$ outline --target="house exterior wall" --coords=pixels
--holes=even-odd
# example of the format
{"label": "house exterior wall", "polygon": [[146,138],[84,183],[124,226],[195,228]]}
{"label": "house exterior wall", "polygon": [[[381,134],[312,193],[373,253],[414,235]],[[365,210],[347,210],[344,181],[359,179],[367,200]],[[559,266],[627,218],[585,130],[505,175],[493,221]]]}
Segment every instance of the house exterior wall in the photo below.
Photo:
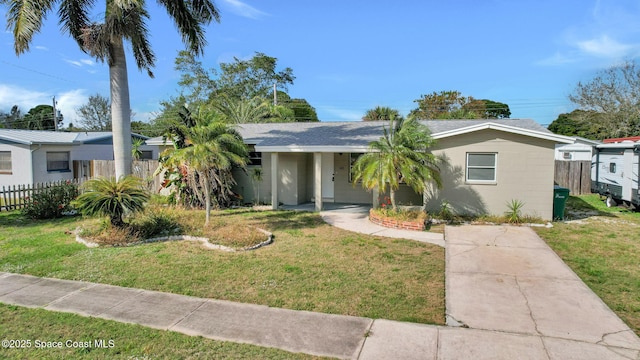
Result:
{"label": "house exterior wall", "polygon": [[[553,211],[554,145],[551,141],[487,129],[471,133],[459,135],[439,140],[434,150],[434,154],[444,156],[447,161],[441,168],[443,189],[432,191],[426,207],[432,211],[438,211],[443,201],[447,201],[457,213],[474,213],[503,214],[507,209],[507,204],[513,199],[524,202],[523,214],[538,216],[544,219],[551,220]],[[496,184],[476,184],[465,181],[467,153],[497,153]]]}
{"label": "house exterior wall", "polygon": [[109,144],[83,144],[81,145],[73,146],[71,153],[71,160],[114,160],[113,151],[113,146]]}
{"label": "house exterior wall", "polygon": [[342,203],[368,204],[372,204],[372,193],[366,190],[359,184],[354,185],[349,181],[350,163],[349,153],[338,153],[334,155],[334,169],[335,173],[334,178],[334,193],[335,202]]}
{"label": "house exterior wall", "polygon": [[11,156],[12,170],[10,174],[6,173],[0,173],[0,186],[4,186],[25,185],[33,183],[32,159],[30,146],[28,145],[6,143],[0,142],[0,151],[11,151]]}
{"label": "house exterior wall", "polygon": [[[67,180],[73,180],[72,163],[73,158],[71,155],[73,146],[69,145],[43,145],[37,148],[33,153],[32,161],[33,175],[33,183],[39,183],[56,181]],[[48,152],[70,152],[69,171],[47,171],[47,166],[46,153]]]}

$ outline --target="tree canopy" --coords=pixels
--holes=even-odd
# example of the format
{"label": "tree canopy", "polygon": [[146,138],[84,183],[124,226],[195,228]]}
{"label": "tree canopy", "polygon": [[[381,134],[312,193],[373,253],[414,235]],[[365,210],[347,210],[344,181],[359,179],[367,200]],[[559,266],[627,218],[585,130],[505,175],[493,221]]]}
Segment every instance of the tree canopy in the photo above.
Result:
{"label": "tree canopy", "polygon": [[81,128],[91,131],[107,131],[111,130],[111,111],[109,98],[98,94],[96,94],[89,97],[87,103],[75,110],[79,118],[79,124]]}
{"label": "tree canopy", "polygon": [[369,110],[368,110],[362,118],[363,121],[376,121],[387,120],[385,121],[394,120],[398,120],[403,118],[399,111],[395,109],[388,107],[378,106],[374,108]]}
{"label": "tree canopy", "polygon": [[411,111],[409,117],[420,119],[474,119],[497,118],[509,118],[511,114],[509,107],[507,104],[486,99],[476,99],[470,96],[463,96],[461,92],[457,91],[440,91],[426,95],[422,95],[420,99],[414,100],[419,106]]}
{"label": "tree canopy", "polygon": [[[296,121],[300,122],[318,121],[316,110],[304,99],[292,99],[286,92],[288,86],[293,84],[295,77],[291,68],[279,70],[277,66],[277,59],[258,52],[249,60],[235,58],[232,62],[220,64],[220,69],[205,69],[202,63],[191,52],[181,51],[175,60],[176,64],[175,68],[181,73],[179,83],[181,93],[163,104],[164,109],[158,118],[175,117],[175,110],[185,105],[196,106],[207,105],[224,113],[229,122],[234,123],[243,118],[246,122],[281,122]],[[264,112],[264,115],[247,117],[249,113],[257,114]],[[174,114],[166,114],[166,110],[174,111]],[[276,89],[276,96],[274,100],[274,84]],[[239,109],[246,114],[241,116]]]}
{"label": "tree canopy", "polygon": [[640,135],[640,65],[636,61],[627,61],[622,64],[613,66],[607,69],[599,71],[594,78],[586,82],[578,82],[574,90],[568,98],[586,114],[592,115],[582,119],[591,130],[598,129],[592,136],[600,139],[605,138],[624,137]]}

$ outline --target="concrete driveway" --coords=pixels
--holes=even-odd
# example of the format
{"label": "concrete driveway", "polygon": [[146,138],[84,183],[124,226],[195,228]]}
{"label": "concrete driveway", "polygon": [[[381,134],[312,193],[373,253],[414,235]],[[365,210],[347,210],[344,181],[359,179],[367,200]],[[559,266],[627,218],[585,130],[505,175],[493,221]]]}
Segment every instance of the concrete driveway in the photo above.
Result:
{"label": "concrete driveway", "polygon": [[[519,347],[523,354],[540,354],[545,356],[533,358],[569,359],[638,359],[640,355],[640,340],[632,330],[608,308],[550,248],[528,227],[500,226],[450,226],[445,229],[446,247],[446,301],[447,323],[451,325],[460,325],[481,331],[482,336],[495,339],[499,336],[509,336],[519,341],[509,341],[509,347]],[[467,336],[460,332],[457,336]]]}

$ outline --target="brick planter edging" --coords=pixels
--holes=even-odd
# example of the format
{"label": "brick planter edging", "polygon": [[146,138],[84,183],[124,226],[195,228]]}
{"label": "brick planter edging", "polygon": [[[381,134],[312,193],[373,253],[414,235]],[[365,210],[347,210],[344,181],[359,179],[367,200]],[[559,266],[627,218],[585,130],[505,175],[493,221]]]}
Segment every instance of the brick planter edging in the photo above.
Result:
{"label": "brick planter edging", "polygon": [[424,231],[426,228],[424,222],[418,221],[404,221],[393,219],[394,218],[383,217],[373,213],[373,209],[370,210],[369,220],[373,223],[381,226],[390,228],[399,229],[419,231]]}

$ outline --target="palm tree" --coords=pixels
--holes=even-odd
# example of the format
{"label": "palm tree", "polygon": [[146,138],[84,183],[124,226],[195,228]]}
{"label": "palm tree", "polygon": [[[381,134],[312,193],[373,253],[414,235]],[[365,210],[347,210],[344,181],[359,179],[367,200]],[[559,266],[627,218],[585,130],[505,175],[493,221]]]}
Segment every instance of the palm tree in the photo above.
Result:
{"label": "palm tree", "polygon": [[402,119],[402,117],[398,110],[388,107],[384,107],[378,106],[373,109],[368,110],[362,118],[363,121],[396,120]]}
{"label": "palm tree", "polygon": [[125,224],[123,220],[124,213],[142,211],[149,198],[148,192],[144,189],[142,180],[133,176],[126,176],[117,180],[113,178],[100,178],[89,180],[83,184],[83,193],[72,204],[82,213],[86,215],[103,215],[109,217],[111,225],[122,228]]}
{"label": "palm tree", "polygon": [[212,185],[221,189],[223,194],[229,187],[232,166],[239,166],[243,168],[247,165],[248,150],[239,133],[227,124],[216,119],[213,112],[202,111],[194,115],[187,110],[183,116],[191,126],[181,126],[179,131],[174,132],[181,134],[175,137],[179,145],[165,153],[165,167],[182,167],[192,173],[194,181],[203,189],[206,214],[205,226],[209,224],[210,218]]}
{"label": "palm tree", "polygon": [[[59,20],[63,31],[68,33],[77,42],[81,49],[102,61],[107,61],[109,68],[113,140],[116,178],[131,174],[131,131],[129,91],[126,58],[124,48],[126,41],[131,45],[135,61],[140,70],[147,70],[149,76],[153,76],[151,70],[155,64],[155,56],[151,48],[146,21],[150,18],[144,1],[124,1],[106,0],[103,23],[91,23],[94,1],[76,0],[0,0],[0,4],[9,6],[7,14],[7,28],[12,28],[14,36],[14,48],[17,55],[27,52],[34,35],[40,31],[43,22],[55,5],[59,5],[58,12]],[[218,12],[211,0],[159,0],[158,3],[167,10],[169,16],[174,22],[184,42],[194,54],[201,55],[206,44],[204,25],[220,20]]]}
{"label": "palm tree", "polygon": [[383,136],[378,140],[369,143],[369,152],[359,157],[354,164],[353,183],[355,184],[361,181],[364,188],[371,190],[376,188],[383,193],[388,189],[393,210],[397,212],[397,205],[395,197],[395,193],[401,183],[405,183],[413,188],[416,192],[424,194],[432,182],[441,187],[440,174],[438,164],[439,160],[428,150],[435,143],[430,134],[429,129],[414,119],[400,119],[396,121],[389,121],[389,128],[383,126]]}
{"label": "palm tree", "polygon": [[218,111],[225,117],[226,122],[233,124],[254,123],[260,122],[262,118],[266,117],[270,114],[269,104],[262,99],[257,97],[248,100],[233,98],[223,95],[221,95],[219,99],[215,102],[214,108]]}

